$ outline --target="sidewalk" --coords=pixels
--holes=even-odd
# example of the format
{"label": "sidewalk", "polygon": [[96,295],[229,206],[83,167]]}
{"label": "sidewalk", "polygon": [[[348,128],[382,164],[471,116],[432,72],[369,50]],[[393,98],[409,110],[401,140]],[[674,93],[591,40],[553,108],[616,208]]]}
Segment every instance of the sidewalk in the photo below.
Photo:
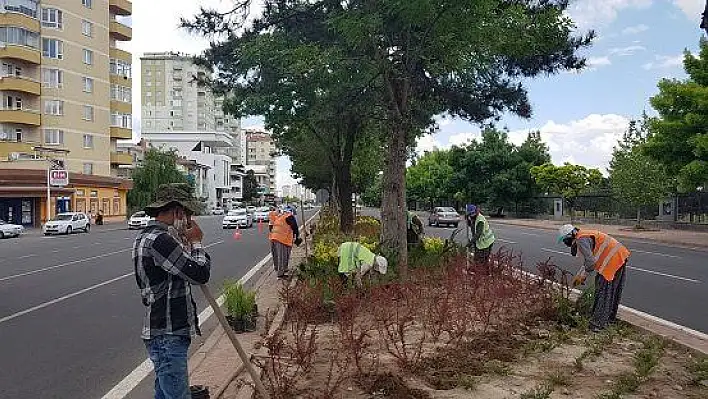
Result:
{"label": "sidewalk", "polygon": [[[661,230],[633,231],[630,227],[613,225],[587,224],[578,224],[578,228],[587,229],[600,230],[613,236],[646,241],[653,241],[697,250],[708,251],[708,233],[695,231],[681,230]],[[493,224],[515,225],[532,228],[557,231],[560,226],[568,222],[559,221],[528,219],[492,219],[489,221]]]}
{"label": "sidewalk", "polygon": [[[252,391],[244,388],[242,380],[246,381],[250,380],[236,351],[233,347],[223,328],[219,325],[206,340],[201,348],[192,355],[189,361],[189,367],[190,385],[203,385],[208,387],[212,399],[220,398],[230,399],[251,397]],[[260,344],[266,327],[265,323],[266,315],[272,320],[274,315],[280,311],[282,307],[279,296],[279,291],[284,281],[277,279],[271,261],[263,267],[267,269],[253,287],[257,292],[257,303],[260,314],[255,332],[237,334],[238,338],[244,350],[252,359],[258,356]],[[290,261],[291,271],[301,262],[305,255],[304,247],[294,247]],[[274,320],[273,324],[277,325],[279,320]]]}

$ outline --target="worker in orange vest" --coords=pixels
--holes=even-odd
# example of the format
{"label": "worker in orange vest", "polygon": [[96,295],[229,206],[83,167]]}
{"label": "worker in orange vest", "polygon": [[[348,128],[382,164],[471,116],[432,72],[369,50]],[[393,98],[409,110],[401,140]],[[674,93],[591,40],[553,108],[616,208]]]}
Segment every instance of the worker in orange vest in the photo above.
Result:
{"label": "worker in orange vest", "polygon": [[299,228],[296,219],[292,213],[285,211],[279,212],[271,212],[269,223],[269,239],[271,242],[271,251],[274,265],[278,278],[283,278],[287,277],[290,255],[293,244],[299,246],[302,241],[299,236]]}
{"label": "worker in orange vest", "polygon": [[581,230],[570,224],[561,226],[558,236],[558,243],[562,242],[571,249],[571,255],[576,256],[579,251],[584,259],[583,265],[573,280],[573,286],[584,284],[588,274],[594,271],[598,272],[596,276],[594,301],[590,323],[591,330],[595,332],[601,331],[611,323],[615,322],[625,280],[627,263],[631,253],[627,248],[614,238],[607,234],[596,230]]}

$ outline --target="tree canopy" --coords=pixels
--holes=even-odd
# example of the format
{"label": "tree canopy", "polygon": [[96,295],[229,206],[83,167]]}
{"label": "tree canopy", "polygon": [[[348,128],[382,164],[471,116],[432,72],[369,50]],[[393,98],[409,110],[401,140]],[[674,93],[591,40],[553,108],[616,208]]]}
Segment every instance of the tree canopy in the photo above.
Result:
{"label": "tree canopy", "polygon": [[127,198],[127,207],[133,211],[140,210],[144,208],[155,200],[156,191],[160,185],[174,183],[188,183],[193,187],[193,182],[189,181],[186,175],[177,169],[177,156],[175,152],[164,152],[154,148],[149,148],[145,153],[143,163],[135,168],[132,175],[133,187],[128,193]]}
{"label": "tree canopy", "polygon": [[585,166],[566,163],[561,166],[557,166],[550,163],[545,163],[547,164],[531,167],[531,174],[539,186],[546,190],[548,194],[555,194],[563,196],[573,209],[575,199],[583,193],[597,187],[603,183],[604,179],[601,172],[597,169],[583,167]]}
{"label": "tree canopy", "polygon": [[650,119],[648,128],[651,134],[645,146],[645,153],[665,165],[669,173],[678,177],[678,190],[683,191],[693,191],[700,187],[705,187],[708,182],[708,133],[708,104],[705,100],[708,96],[708,41],[701,39],[699,56],[695,56],[686,51],[684,57],[684,68],[689,77],[683,80],[673,79],[664,79],[658,83],[659,94],[651,98],[651,104],[658,113],[658,117]]}

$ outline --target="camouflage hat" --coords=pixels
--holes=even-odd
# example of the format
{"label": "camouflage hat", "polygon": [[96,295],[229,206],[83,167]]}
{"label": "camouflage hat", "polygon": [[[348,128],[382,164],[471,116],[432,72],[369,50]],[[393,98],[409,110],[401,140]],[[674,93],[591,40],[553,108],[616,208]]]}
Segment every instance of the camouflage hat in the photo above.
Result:
{"label": "camouflage hat", "polygon": [[197,207],[191,194],[191,189],[188,184],[180,183],[174,183],[170,184],[164,184],[159,186],[156,192],[156,201],[151,204],[146,206],[144,210],[148,216],[155,216],[161,212],[174,206],[179,206],[185,209],[186,214],[193,214],[198,207]]}

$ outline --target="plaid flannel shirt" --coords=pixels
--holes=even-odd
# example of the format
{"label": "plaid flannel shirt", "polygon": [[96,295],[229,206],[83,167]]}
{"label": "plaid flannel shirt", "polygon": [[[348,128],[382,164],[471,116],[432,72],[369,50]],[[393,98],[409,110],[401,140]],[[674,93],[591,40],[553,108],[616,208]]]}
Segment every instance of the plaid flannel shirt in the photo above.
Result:
{"label": "plaid flannel shirt", "polygon": [[191,290],[191,284],[205,284],[209,280],[211,263],[210,258],[201,245],[195,244],[189,251],[169,233],[168,226],[159,222],[150,222],[146,228],[138,235],[134,243],[132,254],[137,284],[146,310],[141,337],[146,340],[162,335],[181,335],[185,336],[200,335],[196,307]]}

